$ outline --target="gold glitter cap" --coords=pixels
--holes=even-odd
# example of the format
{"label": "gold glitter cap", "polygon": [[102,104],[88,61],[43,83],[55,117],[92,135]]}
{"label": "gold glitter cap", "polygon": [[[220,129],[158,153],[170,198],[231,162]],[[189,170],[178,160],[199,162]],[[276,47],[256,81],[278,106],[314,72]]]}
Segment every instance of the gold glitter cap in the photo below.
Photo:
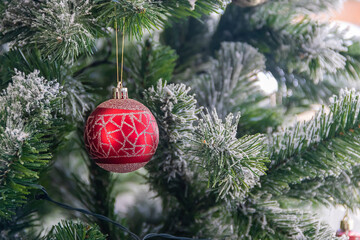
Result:
{"label": "gold glitter cap", "polygon": [[348,211],[346,211],[346,213],[340,224],[340,229],[343,231],[348,231],[352,230],[352,222],[349,216],[348,215]]}
{"label": "gold glitter cap", "polygon": [[122,87],[122,86],[120,83],[117,87],[113,88],[113,99],[128,99],[128,92],[127,88]]}

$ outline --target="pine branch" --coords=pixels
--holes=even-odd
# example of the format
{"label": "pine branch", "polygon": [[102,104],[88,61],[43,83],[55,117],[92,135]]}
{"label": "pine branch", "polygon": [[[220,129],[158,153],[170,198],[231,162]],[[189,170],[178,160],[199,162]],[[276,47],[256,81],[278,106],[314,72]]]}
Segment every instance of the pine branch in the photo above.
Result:
{"label": "pine branch", "polygon": [[[257,74],[265,69],[265,60],[264,56],[251,46],[245,43],[236,42],[223,42],[220,49],[216,55],[216,59],[211,59],[204,73],[197,76],[193,77],[193,83],[199,104],[209,109],[215,109],[221,118],[225,117],[228,113],[240,111],[244,117],[240,123],[239,133],[244,136],[250,132],[256,133],[260,131],[266,132],[266,129],[271,126],[277,126],[280,122],[275,118],[281,110],[270,106],[263,101],[270,99],[259,87]],[[254,116],[254,113],[264,113]],[[276,115],[273,118],[268,117],[272,115]],[[255,128],[250,130],[250,126]],[[245,128],[249,128],[248,132]]]}
{"label": "pine branch", "polygon": [[338,76],[340,77],[335,81],[334,79],[327,79],[321,82],[315,83],[307,77],[296,73],[290,73],[279,67],[276,62],[272,62],[268,61],[268,68],[274,77],[274,78],[278,80],[278,91],[277,98],[281,100],[281,104],[289,111],[294,107],[300,106],[305,106],[314,103],[327,103],[328,99],[335,94],[339,92],[341,88],[349,85],[348,81],[342,77]]}
{"label": "pine branch", "polygon": [[[150,31],[152,30],[161,28],[165,25],[169,18],[173,18],[177,19],[190,16],[199,17],[203,14],[209,14],[217,11],[225,5],[229,1],[219,0],[198,0],[192,5],[191,1],[185,0],[176,1],[168,0],[163,1],[153,0],[144,1],[138,0],[134,1],[122,0],[116,0],[112,1],[108,0],[94,0],[99,6],[99,10],[104,22],[108,23],[108,25],[113,26],[116,19],[121,31],[123,31],[131,36],[139,38],[143,35],[144,30]],[[116,13],[114,13],[114,8],[116,8]]]}
{"label": "pine branch", "polygon": [[125,65],[129,68],[128,77],[132,79],[132,83],[129,87],[131,92],[135,92],[137,96],[142,97],[144,90],[157,85],[159,79],[166,81],[170,81],[175,67],[175,63],[177,59],[177,55],[175,53],[171,48],[154,43],[150,38],[144,41],[145,42],[134,46],[134,48],[128,50],[128,52],[125,56]]}
{"label": "pine branch", "polygon": [[38,232],[37,234],[35,229],[39,224],[39,216],[35,212],[39,206],[38,202],[31,201],[26,205],[22,207],[15,209],[15,213],[10,219],[0,218],[0,238],[10,240],[19,240],[36,239],[40,238]]}
{"label": "pine branch", "polygon": [[39,48],[43,56],[49,57],[49,59],[62,61],[71,62],[81,54],[92,54],[94,48],[95,38],[104,35],[105,33],[99,24],[93,11],[94,6],[93,1],[87,0],[51,0],[29,1],[24,3],[20,0],[13,0],[8,2],[5,10],[2,14],[2,23],[0,27],[0,42],[5,43],[10,41],[11,47],[18,47]]}
{"label": "pine branch", "polygon": [[68,62],[73,62],[76,58],[82,54],[92,54],[94,50],[95,39],[109,34],[104,30],[108,26],[114,26],[114,21],[117,20],[120,30],[132,36],[140,37],[144,29],[149,30],[157,29],[165,24],[169,17],[181,18],[188,16],[200,17],[203,14],[208,14],[215,11],[224,6],[226,1],[218,0],[197,0],[194,6],[188,0],[176,1],[161,1],[153,0],[149,1],[107,0],[61,0],[60,2],[55,0],[45,0],[25,2],[23,6],[21,0],[11,0],[1,5],[0,11],[2,20],[0,27],[0,43],[11,43],[9,47],[26,47],[31,48],[35,47],[39,48],[42,54],[52,60],[58,60]]}
{"label": "pine branch", "polygon": [[329,226],[320,222],[315,214],[299,210],[287,209],[280,208],[278,201],[262,199],[239,206],[234,217],[240,239],[274,239],[272,240],[282,239],[336,239],[334,232]]}
{"label": "pine branch", "polygon": [[61,222],[54,226],[53,227],[49,234],[43,238],[41,239],[46,240],[107,240],[106,235],[102,234],[97,226],[93,226],[85,224],[80,222],[78,223],[71,221],[61,221]]}
{"label": "pine branch", "polygon": [[337,177],[331,176],[323,178],[318,178],[306,180],[302,181],[301,184],[293,184],[289,185],[290,190],[284,194],[289,197],[294,199],[298,199],[302,201],[310,201],[328,206],[330,205],[335,206],[341,205],[345,206],[349,209],[356,210],[360,205],[360,193],[359,189],[358,184],[360,180],[360,173],[359,166],[355,166],[351,171],[344,171]]}
{"label": "pine branch", "polygon": [[246,9],[234,6],[229,6],[220,21],[218,28],[213,38],[212,46],[217,49],[222,41],[239,41],[246,42],[259,49],[259,52],[264,54],[267,60],[267,70],[271,71],[278,81],[283,93],[289,93],[284,96],[302,95],[313,100],[324,98],[324,94],[336,88],[336,84],[328,84],[326,91],[321,90],[323,86],[317,87],[320,82],[326,81],[333,82],[343,78],[353,77],[357,80],[359,73],[355,63],[358,59],[352,58],[348,48],[359,40],[353,39],[345,39],[345,31],[326,23],[320,23],[310,19],[306,14],[309,14],[309,9],[317,10],[324,5],[324,1],[316,1],[305,5],[292,1],[270,1],[262,5],[251,9]]}
{"label": "pine branch", "polygon": [[[149,89],[144,91],[145,102],[156,118],[159,124],[160,141],[157,162],[155,159],[148,164],[149,166],[150,177],[154,180],[166,178],[166,181],[177,176],[175,175],[187,175],[187,162],[183,155],[183,151],[186,138],[189,137],[194,130],[193,124],[197,119],[197,114],[201,110],[196,107],[196,101],[193,95],[189,95],[190,88],[189,88],[182,84],[168,84],[159,80],[158,84],[156,88],[152,87]],[[164,161],[164,157],[160,157],[164,153],[171,155],[167,157],[171,162]],[[155,166],[155,170],[151,168]]]}
{"label": "pine branch", "polygon": [[298,123],[294,126],[274,135],[270,143],[270,158],[272,161],[269,167],[268,174],[262,183],[261,191],[265,191],[269,190],[274,194],[282,194],[284,190],[289,190],[289,184],[299,184],[306,179],[310,180],[316,178],[337,177],[344,171],[351,171],[352,167],[358,164],[360,160],[358,154],[360,142],[357,137],[360,132],[358,126],[360,122],[359,117],[359,94],[354,91],[348,91],[346,90],[341,92],[339,97],[334,97],[330,106],[330,113],[326,114],[323,109],[310,121],[302,123]]}
{"label": "pine branch", "polygon": [[35,71],[27,75],[23,73],[16,71],[13,81],[0,96],[0,184],[2,187],[0,190],[1,195],[0,214],[1,218],[9,219],[15,208],[23,205],[32,188],[26,185],[36,182],[40,171],[48,164],[51,157],[51,150],[57,143],[58,139],[56,139],[60,129],[65,126],[59,122],[62,120],[57,118],[55,114],[59,108],[61,99],[64,97],[58,84],[53,81],[47,81],[43,78],[39,76],[39,72]]}
{"label": "pine branch", "polygon": [[0,60],[2,60],[2,64],[0,70],[3,70],[0,79],[1,86],[7,86],[11,76],[14,75],[14,69],[16,69],[27,74],[31,73],[34,69],[38,69],[41,75],[47,79],[55,79],[62,85],[63,91],[67,93],[63,100],[63,103],[60,107],[63,115],[67,120],[81,122],[84,120],[84,116],[87,111],[93,107],[94,97],[90,92],[91,89],[88,84],[84,84],[79,78],[72,77],[74,71],[76,71],[76,67],[72,67],[68,65],[63,65],[57,61],[52,61],[42,57],[40,52],[36,49],[22,51],[18,50],[8,52],[2,56],[0,56]]}
{"label": "pine branch", "polygon": [[265,173],[266,168],[264,164],[267,160],[264,153],[264,139],[262,135],[246,136],[239,139],[236,138],[239,115],[235,118],[234,124],[233,122],[234,118],[232,114],[228,115],[223,123],[218,117],[216,111],[211,114],[201,114],[202,117],[195,132],[195,137],[192,141],[193,150],[192,155],[194,156],[198,166],[206,173],[209,187],[214,189],[218,198],[235,199],[240,202],[246,195],[249,190],[259,182],[259,177]]}
{"label": "pine branch", "polygon": [[158,195],[162,200],[164,225],[162,226],[160,231],[170,233],[175,235],[192,237],[195,236],[209,236],[209,232],[203,231],[203,226],[209,224],[209,218],[203,216],[208,214],[209,210],[216,206],[216,195],[207,191],[206,185],[199,181],[199,172],[193,170],[190,166],[190,160],[188,156],[185,152],[188,143],[187,139],[192,135],[195,129],[193,125],[200,110],[196,105],[196,101],[193,95],[188,94],[191,89],[182,84],[166,84],[166,82],[159,81],[157,87],[152,87],[144,92],[144,97],[146,104],[155,116],[159,126],[159,130],[160,142],[155,157],[145,166],[149,173],[148,180],[152,189],[155,190]]}
{"label": "pine branch", "polygon": [[360,60],[360,38],[356,37],[352,37],[354,38],[350,38],[351,42],[348,46],[346,51],[342,53],[343,57],[346,58],[346,64],[344,69],[337,71],[337,75],[339,79],[341,75],[343,77],[346,79],[354,79],[355,81],[359,79],[360,77],[360,66],[359,68]]}
{"label": "pine branch", "polygon": [[[346,59],[343,55],[347,50],[347,45],[343,42],[347,39],[344,39],[345,31],[340,31],[337,27],[331,26],[329,28],[328,24],[321,24],[305,18],[298,23],[292,25],[288,25],[288,27],[283,29],[287,32],[289,39],[291,35],[294,42],[290,42],[291,51],[287,58],[283,60],[288,61],[295,56],[292,54],[295,53],[296,59],[295,61],[290,61],[287,65],[288,72],[296,72],[300,74],[304,74],[314,81],[316,83],[323,80],[326,75],[333,75],[339,70],[345,69]],[[301,43],[303,44],[299,47],[296,47],[297,44]]]}
{"label": "pine branch", "polygon": [[261,101],[263,97],[258,86],[256,86],[257,79],[256,74],[263,70],[265,67],[265,60],[263,55],[257,52],[257,50],[245,43],[226,42],[221,44],[221,47],[217,54],[216,59],[211,59],[207,72],[197,77],[195,77],[194,82],[197,94],[197,98],[200,104],[210,109],[216,109],[220,117],[224,117],[229,113],[239,111],[251,102],[252,104],[256,101]]}

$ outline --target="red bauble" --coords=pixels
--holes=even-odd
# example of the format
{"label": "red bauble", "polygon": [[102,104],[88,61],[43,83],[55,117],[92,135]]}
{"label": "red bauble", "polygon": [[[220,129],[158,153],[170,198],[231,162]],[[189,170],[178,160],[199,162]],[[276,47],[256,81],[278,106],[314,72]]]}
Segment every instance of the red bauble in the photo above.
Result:
{"label": "red bauble", "polygon": [[349,237],[346,239],[353,240],[360,240],[360,233],[355,232],[350,230],[351,231],[347,231],[339,230],[336,232],[336,236],[339,237],[344,236]]}
{"label": "red bauble", "polygon": [[97,165],[104,169],[113,172],[124,173],[134,171],[146,165],[154,154],[157,148],[159,140],[159,133],[156,121],[149,109],[137,101],[130,99],[112,99],[102,103],[92,112],[87,121],[84,135],[86,147],[91,157]]}

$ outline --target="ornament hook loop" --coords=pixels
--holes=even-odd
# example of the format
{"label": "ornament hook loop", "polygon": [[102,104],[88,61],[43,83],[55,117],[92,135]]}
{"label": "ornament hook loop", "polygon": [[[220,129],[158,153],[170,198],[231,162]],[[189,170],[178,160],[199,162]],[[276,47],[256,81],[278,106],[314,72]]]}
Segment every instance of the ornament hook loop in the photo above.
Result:
{"label": "ornament hook loop", "polygon": [[120,82],[117,87],[113,88],[113,99],[128,99],[128,92],[127,88],[124,88]]}
{"label": "ornament hook loop", "polygon": [[351,223],[350,219],[348,215],[348,209],[346,209],[346,211],[345,215],[342,220],[340,225],[340,229],[343,231],[350,231],[351,229]]}

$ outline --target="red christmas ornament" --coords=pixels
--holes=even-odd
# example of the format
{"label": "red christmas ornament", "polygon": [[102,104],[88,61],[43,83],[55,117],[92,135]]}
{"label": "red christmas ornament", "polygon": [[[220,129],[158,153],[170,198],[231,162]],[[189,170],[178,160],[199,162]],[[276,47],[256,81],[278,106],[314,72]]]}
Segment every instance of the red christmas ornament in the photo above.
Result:
{"label": "red christmas ornament", "polygon": [[115,98],[102,103],[92,112],[87,121],[84,134],[85,144],[89,154],[98,166],[108,171],[122,173],[132,172],[146,165],[155,153],[158,145],[159,137],[158,127],[155,119],[149,109],[139,102],[131,99],[127,98],[127,88],[115,88],[114,97]]}

